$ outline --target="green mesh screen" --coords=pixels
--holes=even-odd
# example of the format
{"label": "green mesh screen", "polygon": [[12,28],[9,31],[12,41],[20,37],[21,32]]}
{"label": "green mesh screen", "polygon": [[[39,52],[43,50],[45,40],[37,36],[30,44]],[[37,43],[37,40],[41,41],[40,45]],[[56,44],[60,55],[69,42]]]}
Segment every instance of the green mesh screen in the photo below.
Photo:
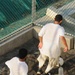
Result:
{"label": "green mesh screen", "polygon": [[[32,4],[32,0],[0,0],[0,38],[1,38],[12,32],[17,29],[24,25],[26,25],[26,24],[31,22],[31,12]],[[37,11],[41,8],[45,7],[46,5],[47,3],[47,5],[52,1],[48,0],[47,1],[45,0],[37,0],[36,3],[37,7]]]}
{"label": "green mesh screen", "polygon": [[[32,0],[0,0],[0,38],[1,38],[9,34],[19,28],[31,22],[32,19],[31,16]],[[37,19],[44,16],[46,13],[46,11],[47,7],[48,7],[54,4],[55,3],[59,2],[61,0],[36,0],[36,4],[37,14]],[[65,2],[63,2],[63,5],[68,3],[73,0],[65,0]],[[59,7],[58,5],[57,9]]]}
{"label": "green mesh screen", "polygon": [[25,17],[27,15],[31,13],[31,0],[0,0],[0,27],[4,27],[3,28],[7,26],[11,23],[21,19]]}

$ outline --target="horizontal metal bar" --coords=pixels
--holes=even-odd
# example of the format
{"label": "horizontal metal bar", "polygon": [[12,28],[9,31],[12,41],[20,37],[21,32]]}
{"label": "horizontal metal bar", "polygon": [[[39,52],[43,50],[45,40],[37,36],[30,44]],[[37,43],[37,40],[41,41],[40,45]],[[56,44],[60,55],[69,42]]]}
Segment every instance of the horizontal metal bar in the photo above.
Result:
{"label": "horizontal metal bar", "polygon": [[0,39],[0,44],[4,42],[17,35],[27,29],[33,26],[32,23],[33,22],[29,23],[28,24],[23,26],[20,28],[19,28],[11,33],[7,35]]}

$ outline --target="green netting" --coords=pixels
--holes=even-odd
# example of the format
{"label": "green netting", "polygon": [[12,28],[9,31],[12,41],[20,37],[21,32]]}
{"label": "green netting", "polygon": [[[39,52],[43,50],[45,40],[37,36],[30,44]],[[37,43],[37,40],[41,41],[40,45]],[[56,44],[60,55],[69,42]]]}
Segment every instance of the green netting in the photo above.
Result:
{"label": "green netting", "polygon": [[[1,38],[12,32],[17,29],[23,26],[24,25],[28,24],[27,23],[31,22],[31,12],[32,4],[32,0],[0,0],[0,38]],[[36,0],[36,2],[37,12],[40,8],[41,9],[45,7],[49,4],[51,4],[51,0]],[[41,17],[41,15],[44,16],[44,14],[43,13],[38,16]]]}
{"label": "green netting", "polygon": [[5,27],[9,25],[11,23],[18,20],[23,18],[28,14],[31,12],[31,3],[30,5],[31,0],[30,1],[26,0],[1,0],[0,3],[0,27]]}
{"label": "green netting", "polygon": [[[14,22],[18,20],[26,17],[27,15],[31,13],[31,6],[32,0],[0,0],[0,28],[3,28],[7,26],[13,22]],[[45,0],[38,0],[36,1],[37,9],[37,10],[43,7],[44,5],[45,7],[47,3],[47,5],[52,1],[48,0],[47,1]]]}
{"label": "green netting", "polygon": [[[0,0],[0,38],[1,38],[12,32],[17,29],[31,22],[32,19],[31,14],[32,4],[32,0]],[[37,14],[37,19],[44,16],[46,13],[46,11],[47,7],[48,7],[54,4],[55,3],[59,2],[61,0],[36,0],[36,4]],[[71,1],[73,0],[66,0],[63,4],[63,5],[70,2]]]}

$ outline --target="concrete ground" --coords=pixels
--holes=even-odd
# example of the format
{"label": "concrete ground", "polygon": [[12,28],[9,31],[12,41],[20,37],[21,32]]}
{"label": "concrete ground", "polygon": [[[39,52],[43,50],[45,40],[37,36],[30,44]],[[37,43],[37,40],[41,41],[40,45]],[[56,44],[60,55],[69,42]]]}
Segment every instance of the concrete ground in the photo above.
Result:
{"label": "concrete ground", "polygon": [[[9,75],[9,70],[4,63],[6,62],[4,61],[6,61],[17,55],[19,49],[23,47],[27,49],[28,49],[28,55],[26,61],[28,65],[29,69],[28,75],[36,75],[37,69],[38,69],[38,65],[37,60],[36,60],[39,55],[39,52],[37,47],[38,45],[38,40],[34,38],[30,40],[25,44],[18,48],[17,48],[10,52],[2,56],[0,56],[0,75]],[[63,66],[64,70],[64,75],[75,75],[75,51],[74,50],[70,50],[72,51],[68,51],[67,53],[62,53],[61,57],[65,60],[65,62]],[[50,71],[51,75],[59,75],[57,74],[58,72],[58,68],[56,68]],[[43,73],[47,65],[47,62],[45,62],[45,64],[42,69]]]}

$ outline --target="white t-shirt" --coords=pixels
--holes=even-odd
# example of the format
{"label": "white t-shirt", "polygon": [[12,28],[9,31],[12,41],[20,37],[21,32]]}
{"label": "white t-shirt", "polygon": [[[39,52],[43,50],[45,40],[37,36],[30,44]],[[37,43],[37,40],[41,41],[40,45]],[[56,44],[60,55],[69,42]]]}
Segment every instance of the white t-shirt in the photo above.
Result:
{"label": "white t-shirt", "polygon": [[51,58],[56,58],[60,56],[61,52],[60,48],[59,39],[60,36],[64,36],[64,31],[65,33],[64,28],[57,24],[51,23],[49,23],[44,26],[43,27],[39,33],[40,34],[38,35],[43,37],[43,45],[41,49],[39,49],[41,54],[43,54]]}
{"label": "white t-shirt", "polygon": [[19,61],[19,58],[17,57],[13,57],[12,59],[5,62],[5,63],[8,67],[10,70],[10,75],[27,75],[28,71],[28,67],[26,63],[24,62]]}

